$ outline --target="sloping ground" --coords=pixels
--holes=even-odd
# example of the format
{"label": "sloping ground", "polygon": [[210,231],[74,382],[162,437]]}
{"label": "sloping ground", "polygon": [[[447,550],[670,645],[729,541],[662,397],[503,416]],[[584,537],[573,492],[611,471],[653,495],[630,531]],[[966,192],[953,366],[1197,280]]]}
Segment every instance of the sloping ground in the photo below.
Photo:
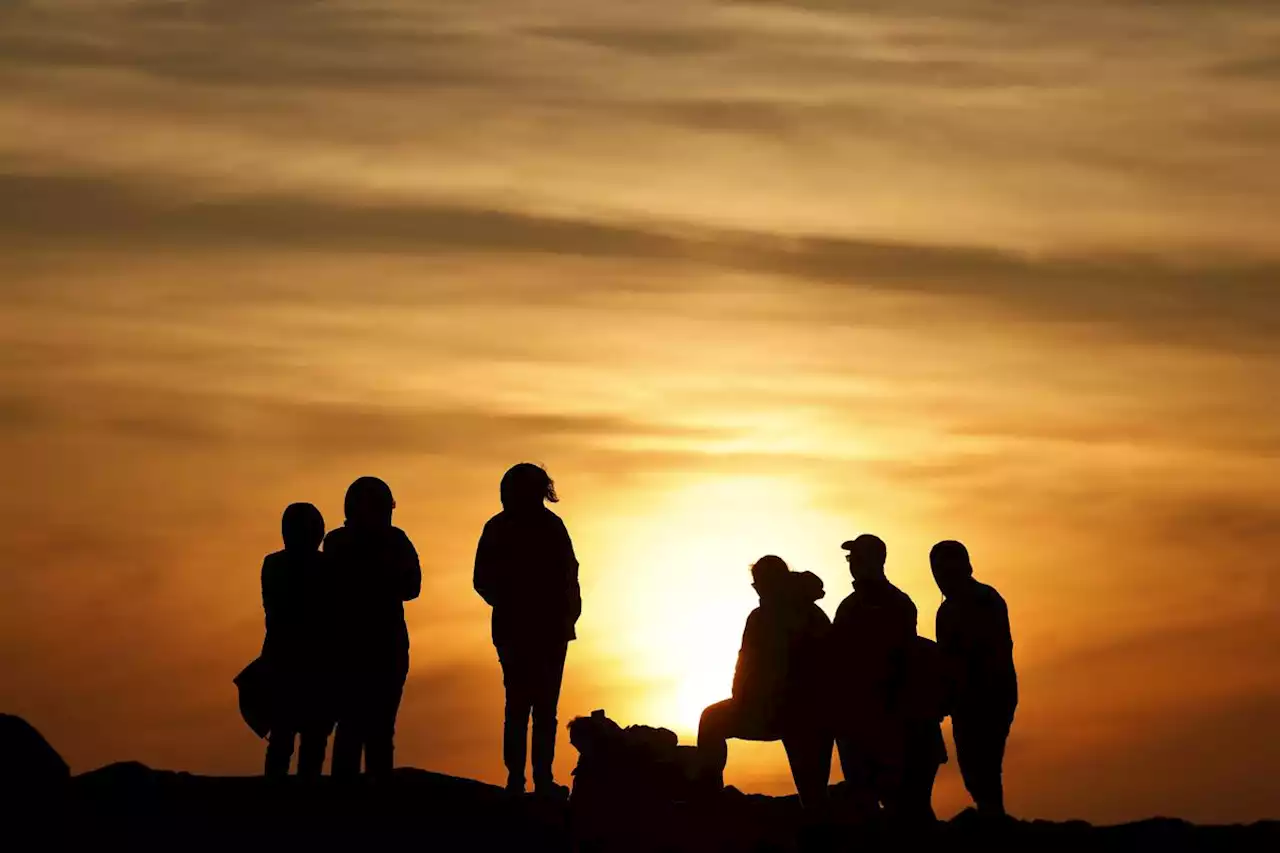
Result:
{"label": "sloping ground", "polygon": [[514,797],[483,783],[415,770],[401,770],[390,780],[343,785],[332,780],[271,782],[261,778],[215,778],[151,770],[139,764],[119,764],[73,778],[64,789],[36,794],[8,791],[5,805],[14,818],[0,834],[0,847],[9,850],[36,849],[219,851],[226,853],[263,850],[394,850],[639,851],[656,850],[698,853],[811,850],[1003,850],[1104,852],[1111,851],[1280,851],[1280,822],[1224,827],[1199,827],[1173,820],[1156,820],[1099,829],[1082,823],[1013,822],[999,828],[979,826],[961,819],[926,833],[903,834],[851,828],[806,826],[795,799],[727,794],[695,806],[620,803],[606,815],[576,815],[570,806],[529,797]]}

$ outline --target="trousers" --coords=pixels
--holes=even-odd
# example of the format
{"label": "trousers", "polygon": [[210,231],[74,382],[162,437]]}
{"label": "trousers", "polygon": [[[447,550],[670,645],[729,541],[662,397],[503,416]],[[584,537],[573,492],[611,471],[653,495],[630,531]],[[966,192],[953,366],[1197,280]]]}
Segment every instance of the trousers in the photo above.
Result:
{"label": "trousers", "polygon": [[727,740],[731,738],[756,741],[782,741],[802,805],[806,808],[816,807],[825,801],[830,775],[833,739],[824,726],[799,720],[784,724],[762,719],[749,708],[731,698],[705,708],[700,720],[697,742],[700,762],[713,783],[721,787],[728,756]]}
{"label": "trousers", "polygon": [[337,724],[333,752],[332,772],[334,776],[348,777],[360,775],[362,757],[365,772],[370,775],[387,775],[393,770],[395,725],[408,671],[408,654],[407,650],[389,661],[351,669],[344,679],[338,706]]}
{"label": "trousers", "polygon": [[979,811],[997,815],[1005,814],[1002,773],[1005,750],[1012,723],[1012,716],[1002,713],[954,714],[952,721],[957,760],[965,786]]}
{"label": "trousers", "polygon": [[301,729],[276,727],[270,732],[265,762],[265,775],[269,777],[288,776],[295,749],[295,739],[298,740],[298,758],[297,775],[304,777],[321,777],[330,734],[334,726],[330,723]]}
{"label": "trousers", "polygon": [[567,652],[567,641],[504,644],[497,649],[502,670],[505,693],[503,756],[510,786],[524,787],[526,760],[529,755],[529,729],[532,716],[531,760],[535,785],[553,782],[553,765],[558,727],[557,714]]}

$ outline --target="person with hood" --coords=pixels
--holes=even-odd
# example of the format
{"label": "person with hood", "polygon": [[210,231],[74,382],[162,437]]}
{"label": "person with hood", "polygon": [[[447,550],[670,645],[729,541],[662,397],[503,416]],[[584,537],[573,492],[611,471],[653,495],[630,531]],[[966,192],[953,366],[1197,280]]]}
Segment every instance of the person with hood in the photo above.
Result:
{"label": "person with hood", "polygon": [[575,625],[582,611],[578,564],[570,536],[562,520],[545,505],[559,500],[552,479],[541,466],[521,462],[507,471],[500,482],[501,511],[485,524],[476,552],[473,581],[476,592],[492,607],[491,634],[502,669],[505,694],[503,756],[508,775],[507,790],[518,793],[525,791],[530,720],[532,716],[532,765],[535,790],[540,794],[564,797],[568,790],[555,782],[553,767],[558,726],[557,713],[568,643],[576,638]]}
{"label": "person with hood", "polygon": [[269,680],[269,737],[265,763],[266,777],[288,776],[297,739],[298,743],[297,775],[307,777],[321,776],[329,737],[334,727],[330,677],[332,650],[329,643],[332,602],[332,580],[325,557],[319,550],[325,534],[325,522],[318,508],[309,503],[291,503],[284,511],[281,522],[284,549],[268,555],[262,565],[261,582],[266,631],[261,657]]}
{"label": "person with hood", "polygon": [[833,670],[838,680],[836,740],[841,763],[854,810],[871,813],[882,805],[890,807],[902,784],[904,756],[904,718],[902,704],[910,650],[917,633],[917,609],[909,597],[889,581],[885,574],[887,551],[884,541],[874,535],[864,534],[844,543],[854,588],[838,608],[832,631]]}
{"label": "person with hood", "polygon": [[344,499],[345,524],[324,537],[324,553],[331,562],[335,583],[339,678],[338,715],[332,762],[332,775],[348,777],[360,774],[362,757],[367,775],[384,777],[393,770],[395,723],[409,667],[409,637],[402,603],[419,597],[422,578],[418,554],[406,533],[391,524],[395,502],[389,485],[376,477],[361,477],[351,484]]}
{"label": "person with hood", "polygon": [[727,762],[727,738],[783,742],[803,807],[818,808],[825,800],[831,765],[832,742],[822,684],[826,675],[825,655],[831,621],[815,602],[825,596],[821,579],[811,572],[793,573],[781,558],[768,554],[752,566],[753,585],[760,597],[760,604],[747,618],[733,681],[732,697],[707,707],[701,717],[696,745],[710,786],[723,788],[723,775]]}
{"label": "person with hood", "polygon": [[1013,657],[1013,643],[1007,604],[994,588],[975,580],[968,550],[958,541],[942,541],[934,546],[930,554],[931,569],[944,600],[937,613],[936,632],[939,647],[953,683],[951,715],[957,759],[963,780],[980,814],[998,818],[1005,816],[1002,774],[1004,752],[1018,702],[1018,686]]}

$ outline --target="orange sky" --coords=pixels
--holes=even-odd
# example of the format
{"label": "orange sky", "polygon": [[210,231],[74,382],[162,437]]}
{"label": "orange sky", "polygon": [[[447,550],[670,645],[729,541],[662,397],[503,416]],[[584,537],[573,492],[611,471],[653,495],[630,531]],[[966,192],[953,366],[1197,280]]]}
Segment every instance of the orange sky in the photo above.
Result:
{"label": "orange sky", "polygon": [[[0,6],[0,295],[0,709],[28,716],[80,771],[120,758],[203,772],[255,772],[262,748],[237,717],[231,678],[262,642],[257,571],[288,501],[314,500],[336,526],[345,485],[366,472],[387,478],[425,565],[424,597],[407,608],[415,645],[398,740],[403,763],[500,781],[500,683],[483,605],[469,588],[472,550],[507,465],[530,458],[551,469],[581,558],[586,611],[569,661],[562,718],[603,707],[619,720],[691,729],[701,705],[726,693],[743,619],[753,604],[746,566],[769,551],[825,578],[829,613],[849,589],[839,541],[870,530],[889,541],[889,575],[916,599],[927,635],[939,599],[927,571],[928,546],[959,537],[1010,603],[1024,694],[1007,761],[1010,809],[1027,816],[1116,820],[1161,813],[1217,821],[1280,817],[1280,587],[1280,419],[1277,59],[1280,16],[1265,3],[943,0],[909,2],[520,0],[27,0]],[[733,747],[729,780],[756,791],[790,790],[780,745]],[[965,803],[954,766],[944,769],[936,800],[945,814]]]}

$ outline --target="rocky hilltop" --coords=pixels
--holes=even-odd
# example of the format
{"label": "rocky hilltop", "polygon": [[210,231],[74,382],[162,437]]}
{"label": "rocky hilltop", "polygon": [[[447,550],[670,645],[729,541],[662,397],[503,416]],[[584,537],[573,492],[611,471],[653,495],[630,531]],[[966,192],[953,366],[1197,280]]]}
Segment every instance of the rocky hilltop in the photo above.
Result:
{"label": "rocky hilltop", "polygon": [[407,768],[384,780],[269,780],[259,777],[210,777],[152,769],[138,763],[121,763],[73,777],[55,751],[15,717],[0,718],[0,782],[6,819],[0,822],[0,846],[7,850],[39,849],[209,851],[307,850],[628,851],[672,851],[676,853],[745,853],[749,851],[940,850],[1080,851],[1280,851],[1280,823],[1268,822],[1244,826],[1196,826],[1179,820],[1159,819],[1101,828],[1078,822],[1013,821],[994,827],[962,817],[926,831],[892,832],[883,828],[809,825],[794,798],[745,795],[733,791],[695,803],[617,802],[605,814],[583,814],[576,804],[512,795],[490,784]]}

